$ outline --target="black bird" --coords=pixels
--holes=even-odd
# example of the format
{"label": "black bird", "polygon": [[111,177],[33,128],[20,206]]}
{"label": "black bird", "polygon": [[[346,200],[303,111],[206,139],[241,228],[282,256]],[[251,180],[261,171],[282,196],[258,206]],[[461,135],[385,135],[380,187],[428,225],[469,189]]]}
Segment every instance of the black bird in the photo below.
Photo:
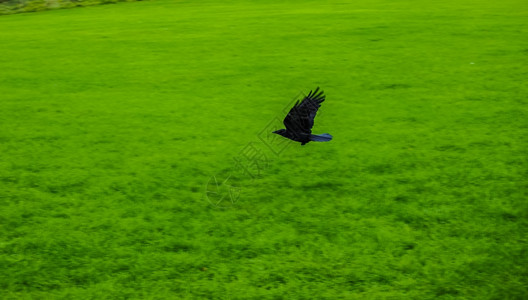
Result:
{"label": "black bird", "polygon": [[324,92],[319,90],[319,86],[313,92],[311,91],[300,103],[298,100],[285,118],[283,122],[286,128],[287,129],[281,129],[273,132],[291,140],[299,142],[303,145],[311,141],[326,142],[331,140],[332,136],[327,133],[316,135],[311,134],[311,130],[314,124],[314,119],[318,110],[325,98]]}

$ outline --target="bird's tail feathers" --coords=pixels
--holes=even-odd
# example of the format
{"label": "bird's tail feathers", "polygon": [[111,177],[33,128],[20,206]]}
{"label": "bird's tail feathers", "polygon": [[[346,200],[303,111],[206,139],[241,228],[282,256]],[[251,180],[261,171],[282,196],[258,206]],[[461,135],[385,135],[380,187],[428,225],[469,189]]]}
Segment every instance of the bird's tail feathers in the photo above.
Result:
{"label": "bird's tail feathers", "polygon": [[315,135],[310,135],[310,140],[313,141],[322,142],[326,142],[332,140],[332,135],[331,135],[327,133],[323,133],[325,134]]}

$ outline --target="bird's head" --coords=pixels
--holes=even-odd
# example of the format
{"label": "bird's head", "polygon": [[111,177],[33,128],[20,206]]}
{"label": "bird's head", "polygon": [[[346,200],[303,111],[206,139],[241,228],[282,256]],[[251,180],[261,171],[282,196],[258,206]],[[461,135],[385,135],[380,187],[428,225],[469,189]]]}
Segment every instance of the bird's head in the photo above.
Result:
{"label": "bird's head", "polygon": [[273,132],[273,133],[278,134],[282,136],[285,136],[286,130],[287,129],[282,129],[274,131]]}

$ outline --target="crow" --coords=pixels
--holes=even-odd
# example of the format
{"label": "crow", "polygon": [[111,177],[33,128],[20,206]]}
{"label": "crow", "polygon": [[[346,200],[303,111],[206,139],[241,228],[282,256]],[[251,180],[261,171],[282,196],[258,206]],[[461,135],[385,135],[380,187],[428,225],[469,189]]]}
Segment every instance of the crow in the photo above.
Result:
{"label": "crow", "polygon": [[314,124],[314,119],[318,110],[325,98],[324,92],[319,90],[319,86],[313,92],[311,91],[299,104],[299,100],[298,100],[285,118],[283,122],[286,129],[282,129],[274,131],[273,132],[291,140],[299,142],[303,145],[311,141],[324,142],[330,141],[333,137],[327,133],[316,135],[311,134],[311,130]]}

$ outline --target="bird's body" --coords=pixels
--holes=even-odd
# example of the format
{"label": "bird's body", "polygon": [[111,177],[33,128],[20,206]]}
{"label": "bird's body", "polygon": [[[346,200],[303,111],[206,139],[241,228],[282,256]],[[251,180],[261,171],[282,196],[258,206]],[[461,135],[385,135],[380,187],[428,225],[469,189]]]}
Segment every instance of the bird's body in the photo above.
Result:
{"label": "bird's body", "polygon": [[303,145],[311,141],[317,141],[319,142],[330,141],[333,137],[327,133],[319,135],[312,135],[311,130],[314,124],[314,119],[318,110],[325,98],[324,91],[319,91],[319,87],[313,92],[311,91],[300,103],[298,100],[285,118],[283,122],[286,128],[287,129],[281,129],[273,132],[291,140],[299,142]]}

